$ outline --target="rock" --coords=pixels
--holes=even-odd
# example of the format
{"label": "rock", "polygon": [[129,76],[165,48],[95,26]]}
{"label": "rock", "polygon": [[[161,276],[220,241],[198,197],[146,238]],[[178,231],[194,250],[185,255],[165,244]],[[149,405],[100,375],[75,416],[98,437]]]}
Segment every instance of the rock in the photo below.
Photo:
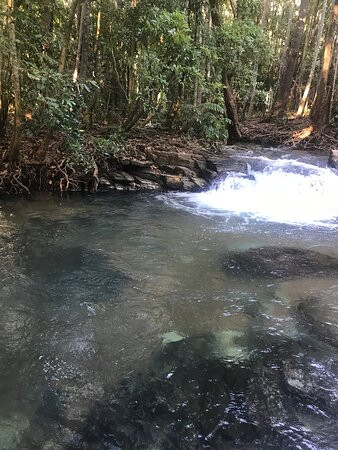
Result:
{"label": "rock", "polygon": [[110,175],[113,180],[119,182],[124,182],[129,183],[134,182],[134,177],[128,173],[126,172],[114,172]]}
{"label": "rock", "polygon": [[335,168],[333,169],[338,169],[338,149],[335,149],[330,151],[330,155],[328,161],[328,167]]}
{"label": "rock", "polygon": [[[288,341],[284,343],[271,342],[263,347],[261,352],[255,352],[250,361],[238,363],[215,356],[214,350],[217,340],[213,335],[185,338],[177,333],[169,333],[161,352],[155,357],[150,367],[143,372],[131,375],[110,392],[107,388],[103,397],[96,402],[82,431],[82,444],[89,442],[94,446],[104,443],[104,448],[157,448],[191,450],[237,448],[293,448],[296,441],[299,448],[333,448],[329,445],[338,439],[336,424],[336,414],[337,400],[335,396],[337,367],[331,366],[329,360],[315,352],[311,345],[301,342]],[[263,343],[267,336],[261,336]],[[321,376],[326,372],[325,381]]]}
{"label": "rock", "polygon": [[337,289],[338,279],[323,279],[311,278],[309,279],[303,279],[284,282],[280,284],[276,293],[279,298],[287,305],[293,307],[297,316],[298,320],[306,331],[310,331],[311,335],[315,335],[320,339],[334,346],[337,346],[338,330],[338,311],[337,307],[338,301],[338,291]]}
{"label": "rock", "polygon": [[195,171],[183,166],[165,165],[166,166],[161,166],[161,169],[167,173],[173,175],[182,175],[188,177],[193,177],[197,175]]}
{"label": "rock", "polygon": [[196,189],[199,190],[203,189],[207,184],[206,180],[205,180],[202,178],[194,177],[192,180],[192,181],[194,184]]}
{"label": "rock", "polygon": [[283,279],[299,277],[322,276],[326,277],[331,276],[338,275],[338,259],[336,258],[312,251],[285,247],[263,247],[250,249],[246,251],[233,253],[227,256],[225,262],[225,268],[234,274],[244,274],[255,277],[278,279]]}
{"label": "rock", "polygon": [[138,185],[140,189],[158,190],[162,187],[161,186],[160,184],[149,180],[143,179],[142,178],[138,176],[134,176],[135,180]]}
{"label": "rock", "polygon": [[152,166],[153,162],[146,160],[128,159],[124,159],[126,160],[121,160],[120,163],[122,166],[126,166],[138,169],[147,168]]}
{"label": "rock", "polygon": [[196,190],[196,184],[190,179],[185,177],[183,178],[182,179],[182,189],[185,191],[192,191]]}
{"label": "rock", "polygon": [[166,188],[170,190],[178,190],[182,189],[183,185],[182,178],[181,176],[169,175],[164,175],[165,185]]}
{"label": "rock", "polygon": [[107,192],[108,190],[113,189],[112,185],[111,185],[110,181],[103,177],[102,176],[99,180],[99,191],[103,192]]}
{"label": "rock", "polygon": [[199,176],[206,180],[211,181],[215,179],[218,175],[218,173],[209,169],[203,169],[199,171]]}
{"label": "rock", "polygon": [[[39,283],[46,287],[46,291],[55,301],[60,300],[61,302],[65,301],[65,297],[71,298],[79,302],[86,301],[89,297],[98,302],[103,301],[110,301],[117,297],[129,280],[128,276],[115,267],[109,255],[99,250],[94,250],[81,246],[76,246],[66,247],[50,244],[48,249],[37,247],[32,248],[24,256],[30,260],[30,269],[32,278],[37,279]],[[74,284],[75,277],[78,284]]]}
{"label": "rock", "polygon": [[156,152],[155,157],[155,162],[157,166],[170,165],[183,166],[192,169],[195,167],[195,162],[193,158],[194,155],[189,153],[163,152]]}
{"label": "rock", "polygon": [[150,168],[148,169],[137,172],[138,177],[142,178],[143,179],[149,180],[159,184],[160,186],[163,182],[163,177],[165,174],[161,171],[160,170],[155,168],[151,169]]}
{"label": "rock", "polygon": [[119,183],[115,183],[114,186],[115,190],[119,191],[123,191],[126,190],[124,185]]}

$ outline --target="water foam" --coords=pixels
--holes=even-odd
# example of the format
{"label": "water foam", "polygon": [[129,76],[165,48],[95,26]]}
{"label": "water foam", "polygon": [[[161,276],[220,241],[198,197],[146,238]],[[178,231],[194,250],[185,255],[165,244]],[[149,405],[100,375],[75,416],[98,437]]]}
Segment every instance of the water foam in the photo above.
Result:
{"label": "water foam", "polygon": [[296,161],[281,159],[276,160],[270,160],[268,165],[261,171],[248,170],[248,174],[231,173],[223,180],[206,192],[196,194],[189,200],[201,207],[216,212],[227,212],[239,215],[248,215],[256,219],[261,219],[274,222],[293,224],[329,226],[338,227],[338,175],[330,169]]}

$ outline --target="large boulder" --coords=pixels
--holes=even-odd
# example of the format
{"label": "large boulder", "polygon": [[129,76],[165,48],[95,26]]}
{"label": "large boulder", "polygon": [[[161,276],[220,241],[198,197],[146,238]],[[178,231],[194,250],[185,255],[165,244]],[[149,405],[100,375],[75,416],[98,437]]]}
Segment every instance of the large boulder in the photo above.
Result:
{"label": "large boulder", "polygon": [[225,264],[225,268],[233,274],[255,277],[278,279],[284,279],[302,277],[323,276],[328,277],[338,275],[338,259],[327,255],[310,250],[285,247],[262,247],[258,248],[253,248],[246,251],[236,252],[230,254],[226,257]]}

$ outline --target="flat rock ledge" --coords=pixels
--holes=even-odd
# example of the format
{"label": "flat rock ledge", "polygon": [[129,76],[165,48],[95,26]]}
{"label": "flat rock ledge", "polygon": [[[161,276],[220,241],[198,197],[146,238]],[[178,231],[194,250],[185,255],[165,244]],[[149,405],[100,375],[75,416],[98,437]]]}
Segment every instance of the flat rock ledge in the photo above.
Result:
{"label": "flat rock ledge", "polygon": [[200,191],[215,180],[219,174],[213,155],[208,154],[208,151],[198,148],[181,147],[173,145],[170,149],[159,149],[142,144],[137,146],[134,154],[130,154],[119,157],[110,169],[99,178],[100,183],[99,188],[103,190],[113,189],[119,191],[152,190]]}
{"label": "flat rock ledge", "polygon": [[234,170],[246,173],[247,165],[245,161],[240,162],[230,157],[231,151],[241,149],[241,145],[231,146],[224,146],[217,148],[205,145],[196,140],[186,138],[163,132],[147,130],[143,133],[138,132],[135,137],[130,137],[127,142],[127,147],[125,151],[115,157],[109,164],[99,165],[99,190],[106,190],[110,189],[120,191],[151,190],[178,191],[200,191],[209,186],[217,179]]}

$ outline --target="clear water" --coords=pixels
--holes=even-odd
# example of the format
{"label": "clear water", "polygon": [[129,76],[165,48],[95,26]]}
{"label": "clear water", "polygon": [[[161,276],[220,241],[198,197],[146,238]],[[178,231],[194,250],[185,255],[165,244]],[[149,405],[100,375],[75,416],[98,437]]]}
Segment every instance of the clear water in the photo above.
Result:
{"label": "clear water", "polygon": [[[242,212],[210,200],[218,191],[209,194],[118,194],[103,196],[58,198],[46,194],[27,199],[10,199],[2,202],[0,213],[0,449],[198,449],[267,448],[332,449],[338,447],[337,418],[337,318],[338,278],[330,274],[292,279],[272,279],[227,271],[223,261],[230,252],[263,246],[282,246],[314,250],[338,258],[338,240],[334,214],[337,202],[333,191],[314,199],[333,203],[332,209],[313,215],[305,203],[302,219],[292,216],[268,218],[262,207],[241,205]],[[324,168],[299,176],[320,177],[326,190]],[[307,164],[324,165],[320,157],[308,160],[302,155],[301,160]],[[254,171],[261,172],[249,154],[243,154]],[[250,205],[254,198],[252,185],[239,187],[251,192]],[[310,185],[306,183],[305,192],[311,193]],[[269,158],[280,159],[274,152]]]}

